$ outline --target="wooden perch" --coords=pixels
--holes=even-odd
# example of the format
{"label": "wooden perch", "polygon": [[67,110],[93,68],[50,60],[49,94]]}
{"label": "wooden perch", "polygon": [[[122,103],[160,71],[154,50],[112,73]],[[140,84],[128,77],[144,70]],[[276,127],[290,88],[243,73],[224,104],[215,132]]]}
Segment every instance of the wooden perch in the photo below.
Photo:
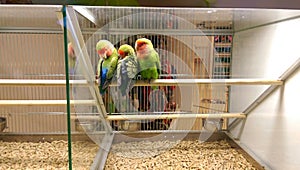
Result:
{"label": "wooden perch", "polygon": [[164,86],[183,85],[204,84],[221,85],[281,85],[284,83],[283,82],[279,80],[261,79],[157,79],[149,83],[144,81],[139,81],[134,85],[137,86],[160,86]]}
{"label": "wooden perch", "polygon": [[[167,114],[157,115],[159,114],[147,115],[109,115],[107,116],[107,120],[139,120],[158,119],[169,119],[188,118],[232,118],[246,118],[246,115],[242,113],[224,113],[220,114]],[[100,117],[98,116],[86,116],[80,115],[82,116],[72,116],[72,119],[93,120],[100,120]]]}
{"label": "wooden perch", "polygon": [[[224,85],[282,85],[284,81],[269,79],[158,79],[150,82],[139,80],[138,80],[134,86],[165,86],[184,85],[203,84]],[[20,85],[25,86],[23,85],[36,86],[63,86],[66,84],[65,80],[42,80],[22,79],[0,79],[0,85]],[[70,84],[73,85],[87,85],[88,81],[86,80],[70,80]],[[117,84],[113,83],[109,86],[117,86]],[[96,85],[97,84],[96,80],[95,82],[89,82]]]}

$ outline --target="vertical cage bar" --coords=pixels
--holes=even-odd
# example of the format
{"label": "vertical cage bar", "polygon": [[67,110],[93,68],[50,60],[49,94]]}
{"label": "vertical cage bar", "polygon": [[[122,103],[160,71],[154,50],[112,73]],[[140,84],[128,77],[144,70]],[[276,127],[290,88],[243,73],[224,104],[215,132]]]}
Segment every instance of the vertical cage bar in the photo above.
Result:
{"label": "vertical cage bar", "polygon": [[68,48],[67,31],[67,26],[66,11],[66,7],[64,4],[62,9],[63,17],[63,23],[64,41],[64,46],[65,64],[66,84],[66,89],[67,107],[67,117],[68,135],[68,154],[69,162],[68,160],[69,170],[72,170],[72,157],[71,134],[71,124],[70,105],[70,101],[69,76],[68,59]]}

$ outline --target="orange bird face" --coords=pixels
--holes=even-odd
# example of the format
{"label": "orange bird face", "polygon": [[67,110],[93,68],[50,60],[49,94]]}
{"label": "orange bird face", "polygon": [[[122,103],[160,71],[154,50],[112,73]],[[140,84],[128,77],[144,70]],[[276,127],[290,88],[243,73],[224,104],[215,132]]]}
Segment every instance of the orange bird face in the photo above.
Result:
{"label": "orange bird face", "polygon": [[138,41],[137,44],[136,50],[138,51],[142,51],[147,47],[147,43],[143,41]]}
{"label": "orange bird face", "polygon": [[137,40],[136,39],[135,47],[137,55],[137,58],[140,59],[146,59],[151,53],[153,49],[153,46],[151,40],[150,40],[146,38],[141,38]]}
{"label": "orange bird face", "polygon": [[137,43],[136,50],[138,58],[142,59],[146,57],[148,53],[149,49],[148,51],[147,43],[143,41],[138,41]]}
{"label": "orange bird face", "polygon": [[118,53],[121,58],[122,59],[126,57],[126,53],[124,51],[120,50],[118,50]]}

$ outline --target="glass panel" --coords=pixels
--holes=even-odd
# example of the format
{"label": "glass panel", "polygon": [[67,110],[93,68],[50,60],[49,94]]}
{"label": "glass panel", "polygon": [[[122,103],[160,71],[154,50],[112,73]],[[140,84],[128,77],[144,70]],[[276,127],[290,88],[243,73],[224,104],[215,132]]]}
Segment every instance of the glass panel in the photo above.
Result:
{"label": "glass panel", "polygon": [[[71,119],[73,168],[78,169],[88,169],[103,166],[113,141],[114,134],[120,133],[125,142],[169,140],[164,148],[159,143],[157,148],[164,152],[175,145],[174,141],[182,140],[192,130],[201,131],[197,139],[205,142],[215,131],[226,129],[226,119],[209,117],[221,113],[228,113],[229,92],[231,91],[233,111],[240,112],[269,86],[235,88],[231,89],[224,83],[230,78],[277,78],[298,58],[296,38],[299,28],[299,10],[239,9],[222,9],[119,7],[101,7],[69,6],[67,11],[68,35],[69,70],[71,89]],[[4,146],[6,153],[10,153],[11,149],[18,148],[14,155],[6,154],[1,156],[0,166],[7,160],[18,160],[14,163],[6,162],[3,166],[18,169],[31,168],[68,168],[67,147],[67,124],[65,100],[65,83],[64,44],[62,26],[61,6],[19,6],[2,5],[0,9],[0,79],[12,79],[22,83],[0,86],[0,101],[12,100],[16,104],[1,104],[0,116],[6,118],[7,127],[3,131],[7,133],[1,140],[0,147]],[[124,95],[119,82],[120,78],[129,73],[128,68],[119,78],[117,69],[104,93],[99,87],[101,83],[97,70],[101,55],[96,45],[100,40],[107,40],[111,42],[116,51],[124,44],[131,45],[136,53],[136,66],[141,70],[128,82]],[[158,55],[161,67],[156,70],[163,82],[159,85],[151,85],[150,81],[157,78],[146,79],[140,72],[146,64],[141,66],[143,56],[136,47],[137,41],[140,37],[149,39]],[[32,153],[33,163],[13,156]],[[12,143],[11,134],[19,134],[17,140],[23,143]],[[217,85],[213,83],[199,84],[194,81],[204,81],[220,81]],[[169,116],[182,113],[178,118],[160,118],[159,116]],[[120,116],[118,120],[105,120],[106,116]],[[209,118],[201,119],[195,117],[207,113]],[[33,80],[46,80],[46,83],[32,83]],[[149,150],[147,142],[139,150]],[[17,100],[27,100],[28,104],[17,103]],[[152,152],[150,156],[156,156],[162,152]],[[119,58],[119,66],[126,61]],[[154,118],[139,119],[148,116],[158,116]],[[246,91],[252,94],[240,97]],[[39,151],[43,156],[38,155],[31,150]],[[290,56],[282,61],[281,56]],[[119,143],[123,140],[115,140],[114,143]],[[192,114],[189,119],[182,118]],[[166,84],[173,80],[175,84]],[[127,135],[133,131],[136,135]],[[36,103],[44,100],[44,104]],[[188,85],[183,83],[190,81]],[[259,65],[258,61],[264,64]]]}
{"label": "glass panel", "polygon": [[[77,145],[72,146],[73,156],[72,166],[77,169],[93,167],[96,168],[101,160],[108,151],[112,140],[111,132],[112,132],[109,122],[104,119],[106,115],[106,109],[104,106],[102,97],[100,94],[95,78],[94,68],[91,63],[91,57],[88,52],[74,11],[71,7],[67,7],[67,21],[68,37],[69,41],[68,45],[69,67],[69,74],[71,78],[70,82],[72,82],[72,96],[70,96],[74,101],[74,107],[72,108],[74,115],[71,117],[75,119],[75,131],[72,131],[72,134],[86,134],[87,140],[90,141],[90,150],[81,149],[85,146]],[[84,160],[77,151],[81,152],[86,155]]]}
{"label": "glass panel", "polygon": [[62,9],[60,6],[15,6],[1,5],[0,8],[0,68],[0,79],[4,81],[14,81],[15,83],[0,86],[0,98],[2,102],[0,109],[0,117],[6,118],[5,132],[0,138],[0,165],[1,169],[63,169],[68,167],[67,119],[66,114],[66,97],[64,80],[65,74],[63,40],[63,35],[57,20],[56,12]]}

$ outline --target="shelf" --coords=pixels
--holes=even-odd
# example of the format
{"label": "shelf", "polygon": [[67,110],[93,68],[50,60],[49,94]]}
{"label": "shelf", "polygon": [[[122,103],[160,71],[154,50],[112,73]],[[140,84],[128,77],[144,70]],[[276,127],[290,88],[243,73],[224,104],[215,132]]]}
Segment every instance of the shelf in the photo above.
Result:
{"label": "shelf", "polygon": [[225,74],[230,73],[230,67],[214,67],[214,74],[222,74],[227,73]]}
{"label": "shelf", "polygon": [[[226,104],[226,102],[222,100],[218,99],[211,99],[205,98],[201,100],[202,103],[213,104]],[[197,107],[201,107],[203,106],[193,105]]]}
{"label": "shelf", "polygon": [[231,62],[231,58],[223,57],[215,57],[214,60],[215,63],[230,63]]}
{"label": "shelf", "polygon": [[231,57],[231,53],[215,53],[215,56],[218,57]]}
{"label": "shelf", "polygon": [[232,65],[230,63],[226,63],[222,62],[223,63],[219,62],[216,62],[214,66],[215,67],[229,67]]}
{"label": "shelf", "polygon": [[213,75],[214,78],[219,79],[230,79],[230,74],[229,73],[225,75]]}
{"label": "shelf", "polygon": [[233,43],[215,43],[215,47],[231,47],[231,44]]}
{"label": "shelf", "polygon": [[217,53],[229,53],[230,55],[231,51],[231,47],[216,47],[214,49],[216,54]]}

